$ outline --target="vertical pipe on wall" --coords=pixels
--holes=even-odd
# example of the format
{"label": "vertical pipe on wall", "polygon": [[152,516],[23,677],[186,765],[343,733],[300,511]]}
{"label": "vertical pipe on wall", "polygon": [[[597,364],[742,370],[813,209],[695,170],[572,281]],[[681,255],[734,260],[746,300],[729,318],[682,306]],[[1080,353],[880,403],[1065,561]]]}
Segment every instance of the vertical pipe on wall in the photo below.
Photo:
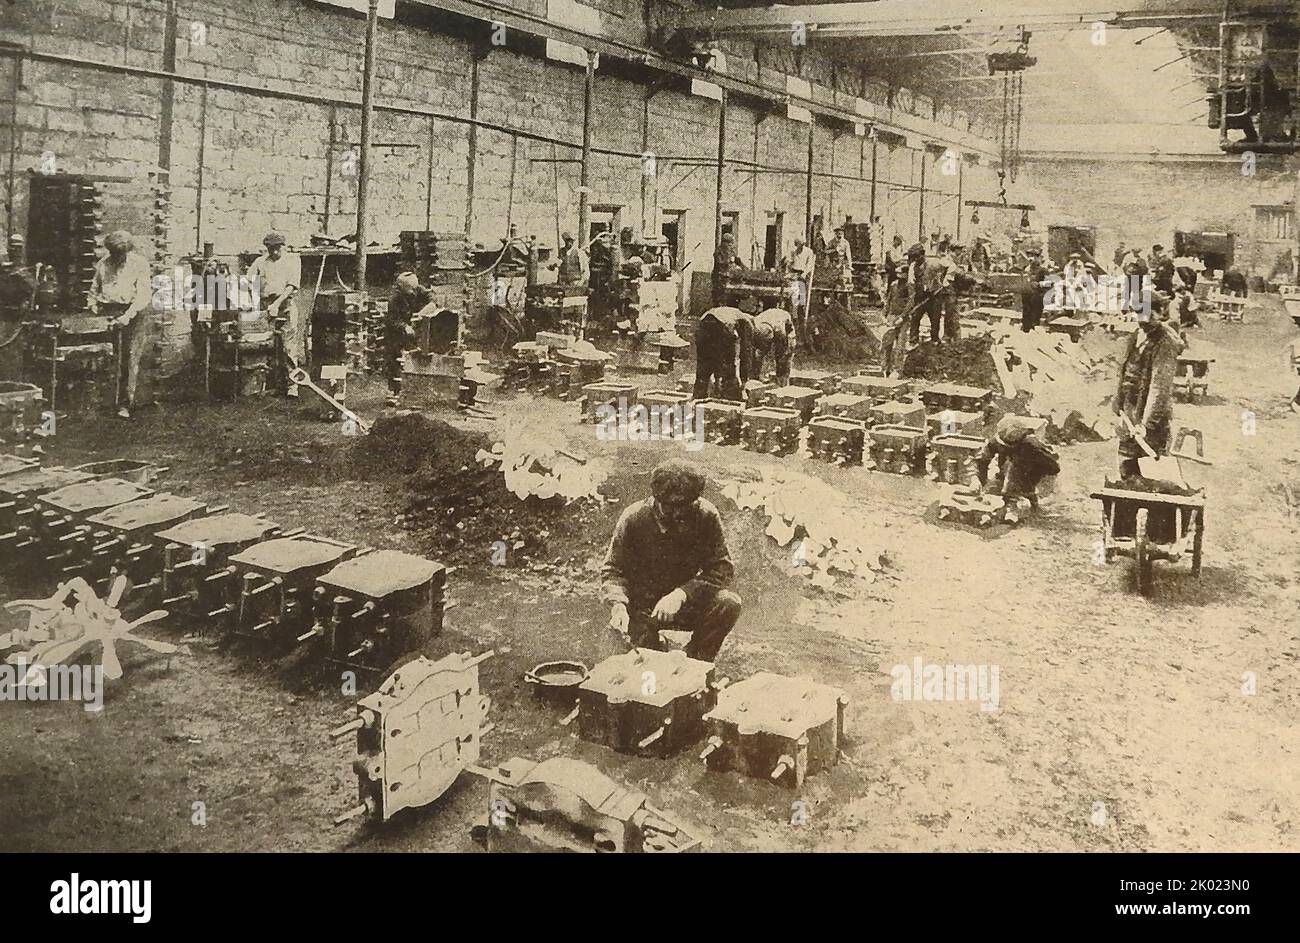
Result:
{"label": "vertical pipe on wall", "polygon": [[830,159],[829,163],[827,220],[833,227],[835,218],[834,213],[834,204],[836,180],[835,175],[835,163],[837,140],[837,134],[832,127],[830,145]]}
{"label": "vertical pipe on wall", "polygon": [[927,152],[923,149],[920,154],[920,175],[918,238],[924,245],[926,239],[925,224],[926,180]]}
{"label": "vertical pipe on wall", "polygon": [[814,141],[815,119],[809,122],[805,195],[805,230],[809,241],[808,245],[812,245],[813,235],[812,229],[813,179]]}
{"label": "vertical pipe on wall", "polygon": [[959,159],[958,166],[958,184],[956,214],[956,238],[960,243],[961,235],[963,198],[964,176],[964,159]]}
{"label": "vertical pipe on wall", "polygon": [[337,144],[337,106],[331,104],[328,111],[329,133],[326,155],[324,202],[325,203],[322,221],[322,232],[328,236],[331,222],[331,204],[333,193],[333,169],[334,155]]}
{"label": "vertical pipe on wall", "polygon": [[18,146],[18,95],[22,79],[22,57],[16,54],[12,61],[12,95],[10,105],[9,140],[9,153],[6,192],[6,238],[18,232],[15,226],[15,207],[17,200],[16,187],[16,162]]}
{"label": "vertical pipe on wall", "polygon": [[[758,167],[759,141],[759,132],[763,118],[762,113],[756,114],[755,119],[751,158],[754,170],[751,174],[751,205],[750,210],[751,228],[756,234],[758,225],[757,208],[757,191],[759,175],[756,171]],[[751,267],[757,267],[755,257],[757,248],[756,239],[751,239]],[[778,246],[776,251],[779,260],[782,247]]]}
{"label": "vertical pipe on wall", "polygon": [[206,82],[201,86],[199,128],[199,134],[196,175],[195,214],[195,253],[202,251],[203,201],[205,182],[206,137],[207,121],[208,87]]}
{"label": "vertical pipe on wall", "polygon": [[724,87],[721,92],[719,115],[718,137],[716,165],[715,220],[715,248],[721,243],[723,214],[725,159],[726,127],[728,104],[728,92]]}
{"label": "vertical pipe on wall", "polygon": [[361,134],[357,201],[356,250],[357,289],[365,291],[368,235],[367,216],[373,117],[373,100],[377,54],[378,0],[369,0],[366,32],[361,114]]}
{"label": "vertical pipe on wall", "polygon": [[[164,80],[162,85],[159,118],[159,134],[157,166],[164,171],[170,171],[174,114],[175,84],[170,78]],[[177,7],[176,0],[167,0],[165,15],[163,41],[163,70],[169,73],[175,73],[177,58]]]}
{"label": "vertical pipe on wall", "polygon": [[518,134],[511,134],[511,156],[507,211],[507,223],[505,237],[509,239],[511,227],[513,223],[513,210],[517,176],[519,141]]}
{"label": "vertical pipe on wall", "polygon": [[[648,86],[644,91],[641,124],[641,184],[640,188],[641,208],[641,232],[646,235],[656,234],[657,227],[652,227],[649,214],[649,199],[650,175],[646,172],[650,166],[646,156],[649,152],[649,108],[652,91]],[[656,176],[658,171],[657,160],[651,158]]]}
{"label": "vertical pipe on wall", "polygon": [[478,116],[480,73],[481,64],[487,57],[490,47],[475,47],[471,60],[469,115],[471,122],[468,127],[468,136],[466,166],[466,198],[464,232],[468,244],[472,236],[474,214],[478,129],[476,122]]}
{"label": "vertical pipe on wall", "polygon": [[877,181],[878,141],[872,138],[871,169],[870,208],[871,217],[873,221],[877,214]]}
{"label": "vertical pipe on wall", "polygon": [[594,86],[596,62],[596,54],[588,49],[586,64],[584,90],[582,151],[581,155],[579,201],[579,244],[584,244],[589,237],[590,219],[590,168]]}
{"label": "vertical pipe on wall", "polygon": [[436,120],[431,115],[428,122],[429,129],[428,140],[428,147],[429,151],[426,184],[426,230],[432,229],[433,192],[434,172],[434,154],[436,143]]}

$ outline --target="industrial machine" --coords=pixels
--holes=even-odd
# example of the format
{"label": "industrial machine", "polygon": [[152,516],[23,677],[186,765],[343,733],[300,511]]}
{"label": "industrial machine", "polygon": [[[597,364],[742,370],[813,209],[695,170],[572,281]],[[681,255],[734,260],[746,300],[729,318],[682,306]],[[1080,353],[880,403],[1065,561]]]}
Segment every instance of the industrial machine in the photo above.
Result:
{"label": "industrial machine", "polygon": [[[1217,76],[1207,92],[1208,126],[1220,131],[1220,149],[1228,153],[1295,153],[1300,147],[1300,77],[1297,47],[1300,43],[1300,24],[1278,20],[1270,21],[1225,15],[1219,26]],[[1240,137],[1229,134],[1241,131]]]}

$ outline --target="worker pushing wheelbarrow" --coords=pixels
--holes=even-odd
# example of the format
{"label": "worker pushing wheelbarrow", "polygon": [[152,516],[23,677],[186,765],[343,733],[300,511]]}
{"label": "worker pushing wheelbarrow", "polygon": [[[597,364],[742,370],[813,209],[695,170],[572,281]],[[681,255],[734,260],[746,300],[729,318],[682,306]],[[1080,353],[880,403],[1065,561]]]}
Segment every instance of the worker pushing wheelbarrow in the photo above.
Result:
{"label": "worker pushing wheelbarrow", "polygon": [[[1201,432],[1182,429],[1171,453],[1169,447],[1173,410],[1173,389],[1178,357],[1186,346],[1183,336],[1169,324],[1169,298],[1154,292],[1148,296],[1151,307],[1124,348],[1118,385],[1112,405],[1117,423],[1120,480],[1108,482],[1091,496],[1102,501],[1103,517],[1100,562],[1110,562],[1116,555],[1134,558],[1135,586],[1142,595],[1151,595],[1155,561],[1176,562],[1190,553],[1193,573],[1199,577],[1204,526],[1204,491],[1190,487],[1182,475],[1182,459],[1205,464]],[[1195,455],[1182,451],[1186,437],[1194,437],[1198,448]]]}

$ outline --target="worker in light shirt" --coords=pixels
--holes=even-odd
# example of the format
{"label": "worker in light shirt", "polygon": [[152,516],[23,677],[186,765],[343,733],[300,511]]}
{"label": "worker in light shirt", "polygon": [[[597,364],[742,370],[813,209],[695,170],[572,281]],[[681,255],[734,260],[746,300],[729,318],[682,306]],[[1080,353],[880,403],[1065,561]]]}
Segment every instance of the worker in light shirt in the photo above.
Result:
{"label": "worker in light shirt", "polygon": [[[252,263],[247,272],[247,278],[263,310],[272,318],[283,317],[288,319],[283,332],[285,354],[295,366],[303,361],[305,348],[295,297],[299,287],[301,264],[297,255],[284,251],[285,237],[272,231],[264,239],[265,253]],[[290,387],[291,392],[296,392],[296,387]]]}
{"label": "worker in light shirt", "polygon": [[133,236],[123,229],[107,234],[103,242],[108,255],[97,261],[87,304],[95,314],[108,317],[118,330],[119,362],[122,368],[117,379],[118,416],[129,420],[134,407],[140,366],[148,324],[144,313],[150,308],[152,295],[150,265],[142,256],[134,252]]}

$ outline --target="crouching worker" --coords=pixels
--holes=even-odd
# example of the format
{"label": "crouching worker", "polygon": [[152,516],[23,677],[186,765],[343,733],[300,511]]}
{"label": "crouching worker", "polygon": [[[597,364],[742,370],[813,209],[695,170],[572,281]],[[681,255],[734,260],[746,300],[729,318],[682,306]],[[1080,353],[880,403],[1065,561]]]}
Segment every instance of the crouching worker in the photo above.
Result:
{"label": "crouching worker", "polygon": [[727,589],[735,574],[717,508],[701,497],[706,479],[691,463],[673,459],[654,468],[651,481],[652,496],[628,507],[618,520],[602,569],[603,598],[611,605],[610,625],[633,646],[662,650],[661,628],[693,633],[685,651],[690,658],[712,662],[738,619],[743,605],[739,596]]}
{"label": "crouching worker", "polygon": [[795,326],[790,313],[780,308],[770,308],[763,311],[754,318],[753,353],[754,362],[749,375],[755,379],[761,379],[764,359],[770,352],[773,358],[778,387],[788,386],[795,340]]}
{"label": "crouching worker", "polygon": [[[1000,420],[975,462],[977,477],[985,492],[999,495],[1006,499],[1026,498],[1033,509],[1038,508],[1038,485],[1045,478],[1059,473],[1060,467],[1056,451],[1037,437],[1032,425],[1023,417],[1008,414]],[[988,475],[991,464],[996,459],[998,467],[997,473],[991,481]]]}

